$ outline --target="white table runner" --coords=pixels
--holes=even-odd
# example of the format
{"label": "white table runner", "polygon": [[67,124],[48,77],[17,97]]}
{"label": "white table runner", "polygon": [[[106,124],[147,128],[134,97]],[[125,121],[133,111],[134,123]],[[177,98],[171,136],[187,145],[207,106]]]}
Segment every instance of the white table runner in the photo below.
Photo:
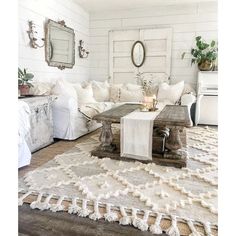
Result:
{"label": "white table runner", "polygon": [[153,126],[154,120],[161,110],[159,110],[155,112],[143,112],[135,111],[121,118],[121,129],[120,140],[121,156],[139,160],[152,160],[152,144]]}

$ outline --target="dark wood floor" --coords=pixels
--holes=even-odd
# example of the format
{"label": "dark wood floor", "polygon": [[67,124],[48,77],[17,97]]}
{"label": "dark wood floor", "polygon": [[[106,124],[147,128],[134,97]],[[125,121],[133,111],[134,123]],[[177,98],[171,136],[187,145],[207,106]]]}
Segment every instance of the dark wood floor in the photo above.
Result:
{"label": "dark wood floor", "polygon": [[50,211],[46,211],[32,210],[27,203],[23,205],[23,206],[19,208],[19,235],[26,236],[78,236],[82,235],[89,236],[109,236],[113,235],[120,236],[147,236],[154,235],[149,232],[143,232],[131,226],[120,226],[117,222],[111,223],[107,222],[103,220],[99,220],[99,222],[96,222],[87,218],[78,217],[77,215],[71,215],[66,212],[60,212],[54,213]]}

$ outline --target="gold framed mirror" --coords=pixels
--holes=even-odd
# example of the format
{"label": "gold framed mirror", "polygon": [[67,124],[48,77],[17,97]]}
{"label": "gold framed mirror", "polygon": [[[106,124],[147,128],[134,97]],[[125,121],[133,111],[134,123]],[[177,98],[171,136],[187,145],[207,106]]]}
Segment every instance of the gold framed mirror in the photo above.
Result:
{"label": "gold framed mirror", "polygon": [[62,69],[69,68],[73,68],[73,67],[75,63],[75,34],[73,29],[66,26],[64,21],[62,21],[56,22],[50,19],[49,19],[45,26],[45,58],[49,66],[57,67],[62,70]]}
{"label": "gold framed mirror", "polygon": [[141,41],[137,41],[133,44],[131,52],[131,58],[134,65],[134,66],[139,67],[141,67],[143,64],[145,60],[145,49],[144,45]]}

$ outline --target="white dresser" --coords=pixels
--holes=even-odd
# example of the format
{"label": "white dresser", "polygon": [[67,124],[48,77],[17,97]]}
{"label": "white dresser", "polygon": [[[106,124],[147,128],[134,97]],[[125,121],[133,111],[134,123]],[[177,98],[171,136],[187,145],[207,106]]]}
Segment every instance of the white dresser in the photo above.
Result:
{"label": "white dresser", "polygon": [[197,95],[196,109],[195,116],[195,123],[196,125],[200,124],[211,125],[218,125],[218,75],[217,71],[202,72],[202,71],[198,73]]}

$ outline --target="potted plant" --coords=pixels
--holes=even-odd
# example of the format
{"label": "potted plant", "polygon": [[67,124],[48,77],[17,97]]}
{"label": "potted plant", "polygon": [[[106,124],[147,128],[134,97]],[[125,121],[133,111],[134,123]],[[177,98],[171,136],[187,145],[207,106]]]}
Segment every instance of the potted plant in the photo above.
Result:
{"label": "potted plant", "polygon": [[[204,71],[208,71],[212,70],[214,64],[217,58],[218,53],[218,49],[215,41],[213,39],[210,44],[206,43],[202,38],[203,37],[199,36],[195,38],[196,40],[196,48],[192,48],[191,51],[192,58],[191,61],[191,66],[193,63],[197,63],[198,65],[199,70]],[[186,52],[185,51],[182,55],[182,60],[185,56]]]}
{"label": "potted plant", "polygon": [[20,94],[24,96],[24,95],[28,95],[29,93],[29,92],[30,87],[34,87],[33,86],[30,81],[33,79],[34,75],[32,73],[28,73],[26,68],[25,70],[25,67],[22,71],[18,66],[18,87],[20,91]]}

